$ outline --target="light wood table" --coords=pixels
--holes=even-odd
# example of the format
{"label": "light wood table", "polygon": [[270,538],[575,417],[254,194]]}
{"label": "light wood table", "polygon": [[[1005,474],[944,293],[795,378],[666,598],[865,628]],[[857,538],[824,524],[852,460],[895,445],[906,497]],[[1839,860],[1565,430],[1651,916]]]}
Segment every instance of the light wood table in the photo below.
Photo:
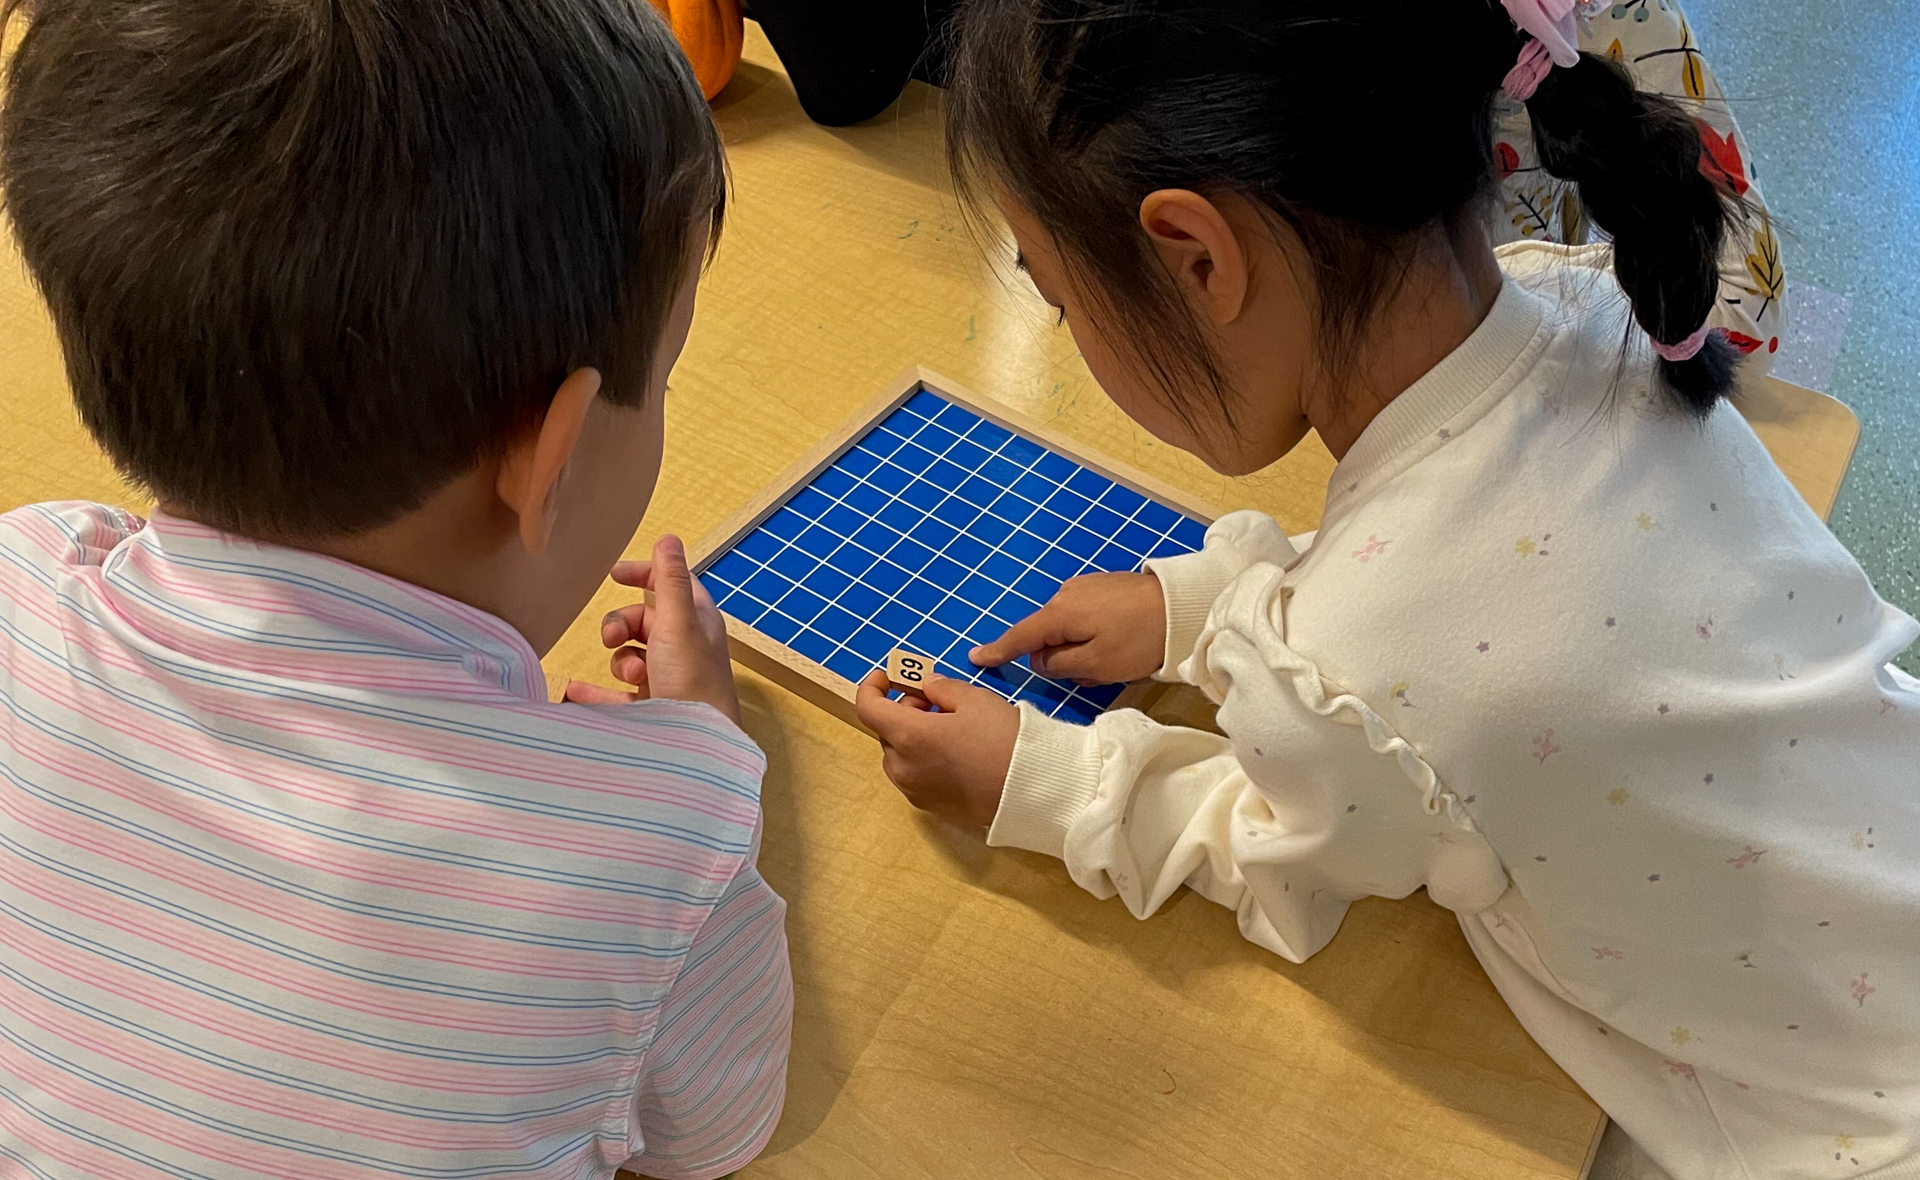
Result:
{"label": "light wood table", "polygon": [[[881,778],[875,746],[852,729],[743,670],[745,725],[769,754],[763,871],[788,901],[797,1008],[786,1118],[748,1179],[1048,1178],[1054,1180],[1263,1176],[1320,1180],[1575,1177],[1601,1121],[1597,1109],[1523,1033],[1473,960],[1451,916],[1422,897],[1356,904],[1341,935],[1307,966],[1293,966],[1242,941],[1228,912],[1184,893],[1146,924],[1083,893],[1047,858],[998,851],[914,814]],[[668,528],[695,539],[736,508],[909,364],[922,363],[1224,508],[1261,507],[1295,532],[1315,527],[1332,459],[1314,442],[1260,476],[1229,482],[1141,434],[1106,402],[1035,296],[989,271],[943,183],[933,93],[915,83],[897,107],[866,127],[833,131],[807,124],[764,41],[750,24],[747,61],[715,108],[733,156],[735,195],[723,250],[706,283],[692,340],[672,382],[667,468],[635,553]],[[0,258],[0,509],[53,497],[135,501],[78,429],[43,313],[8,246]],[[1789,388],[1770,394],[1764,437],[1824,512],[1858,427]],[[556,693],[568,677],[605,675],[594,621],[624,595],[609,586],[545,662]]]}

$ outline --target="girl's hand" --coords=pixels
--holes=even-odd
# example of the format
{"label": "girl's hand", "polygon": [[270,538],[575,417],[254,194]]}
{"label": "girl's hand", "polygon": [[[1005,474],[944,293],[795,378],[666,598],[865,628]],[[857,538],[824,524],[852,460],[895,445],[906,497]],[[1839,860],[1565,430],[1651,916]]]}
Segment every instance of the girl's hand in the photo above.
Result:
{"label": "girl's hand", "polygon": [[613,677],[636,688],[633,692],[619,692],[575,680],[567,685],[566,700],[579,704],[625,703],[650,697],[710,704],[737,725],[740,718],[724,620],[705,588],[691,575],[681,539],[668,534],[657,541],[651,561],[621,561],[614,566],[610,577],[619,584],[652,592],[654,602],[634,604],[609,613],[602,622],[602,644],[615,650],[610,662]]}
{"label": "girl's hand", "polygon": [[896,701],[888,699],[889,682],[884,670],[875,670],[859,685],[856,700],[859,716],[882,742],[884,772],[913,805],[957,824],[986,828],[994,821],[1020,727],[1018,708],[990,691],[935,674],[924,685],[925,700],[909,694]]}
{"label": "girl's hand", "polygon": [[1165,599],[1157,577],[1150,573],[1097,573],[1069,579],[1045,606],[1009,629],[1000,639],[975,649],[969,656],[976,665],[994,668],[1030,653],[1032,669],[1042,676],[1087,684],[1129,682],[1150,676],[1162,667],[1165,642]]}

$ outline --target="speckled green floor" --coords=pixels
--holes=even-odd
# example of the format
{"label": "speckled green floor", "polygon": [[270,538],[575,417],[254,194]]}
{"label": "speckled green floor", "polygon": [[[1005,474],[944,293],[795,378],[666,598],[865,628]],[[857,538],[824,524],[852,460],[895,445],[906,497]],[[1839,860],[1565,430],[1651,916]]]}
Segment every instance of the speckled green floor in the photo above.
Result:
{"label": "speckled green floor", "polygon": [[[1920,1],[1904,0],[1685,0],[1684,8],[1734,107],[1770,204],[1788,234],[1782,249],[1790,277],[1851,299],[1851,314],[1827,391],[1853,407],[1862,421],[1862,439],[1830,523],[1839,537],[1860,559],[1884,598],[1920,615]],[[1920,674],[1920,646],[1899,662]]]}

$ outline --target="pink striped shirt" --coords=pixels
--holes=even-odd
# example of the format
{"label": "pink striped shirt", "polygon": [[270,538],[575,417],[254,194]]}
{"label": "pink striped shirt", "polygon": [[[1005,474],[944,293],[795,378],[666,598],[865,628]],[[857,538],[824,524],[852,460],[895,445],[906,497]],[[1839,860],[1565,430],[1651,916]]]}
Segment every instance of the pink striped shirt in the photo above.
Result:
{"label": "pink striped shirt", "polygon": [[312,553],[257,544],[164,516],[150,523],[96,504],[36,504],[0,517],[0,1180],[437,1180],[610,1177],[619,1166],[670,1180],[703,1180],[739,1168],[763,1147],[781,1112],[792,1003],[781,900],[757,874],[761,751],[709,707],[661,701],[598,709],[550,705],[536,655],[502,620],[406,583]]}

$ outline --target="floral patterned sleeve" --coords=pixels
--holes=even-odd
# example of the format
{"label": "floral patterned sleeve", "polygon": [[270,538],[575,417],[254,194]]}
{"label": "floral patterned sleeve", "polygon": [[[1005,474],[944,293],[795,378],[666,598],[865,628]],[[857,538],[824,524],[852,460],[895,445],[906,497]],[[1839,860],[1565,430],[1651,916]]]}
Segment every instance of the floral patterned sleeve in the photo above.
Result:
{"label": "floral patterned sleeve", "polygon": [[[1599,0],[1586,6],[1581,23],[1581,48],[1625,64],[1643,90],[1670,95],[1694,116],[1702,134],[1702,169],[1729,186],[1747,207],[1746,221],[1730,232],[1721,262],[1721,300],[1712,319],[1762,372],[1771,367],[1784,323],[1785,276],[1778,242],[1751,160],[1727,102],[1676,0]],[[1539,165],[1525,107],[1502,96],[1496,98],[1495,151],[1501,174],[1500,204],[1493,225],[1495,243],[1528,239],[1576,244],[1589,240],[1590,228],[1573,185],[1548,175]]]}

